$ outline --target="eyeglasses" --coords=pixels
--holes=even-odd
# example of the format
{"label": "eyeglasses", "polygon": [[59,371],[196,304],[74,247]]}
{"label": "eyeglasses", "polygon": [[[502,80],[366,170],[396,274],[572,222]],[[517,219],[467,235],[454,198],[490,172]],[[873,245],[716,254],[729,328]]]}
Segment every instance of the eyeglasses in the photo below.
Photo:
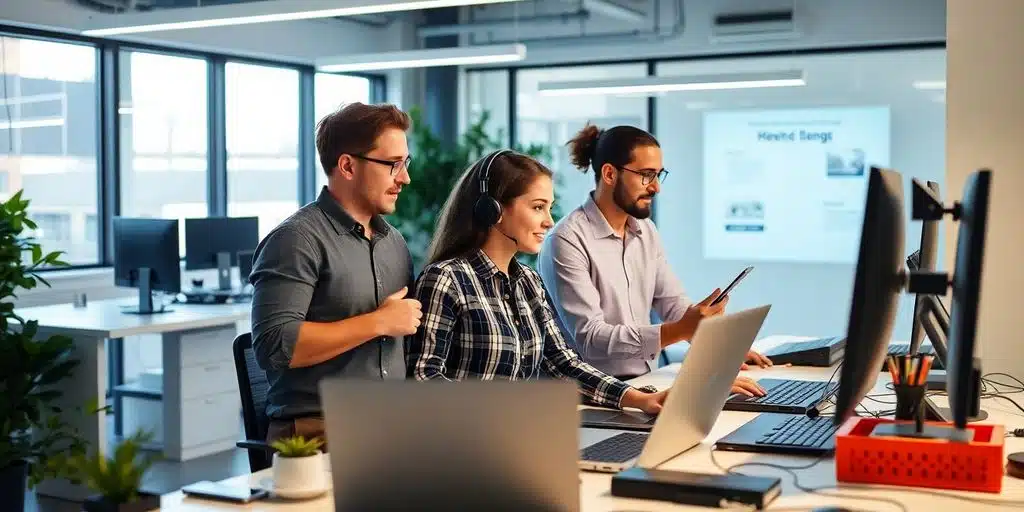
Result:
{"label": "eyeglasses", "polygon": [[357,154],[352,154],[351,156],[358,158],[362,160],[384,165],[390,166],[390,175],[393,176],[397,174],[401,168],[407,170],[411,160],[411,156],[407,157],[403,160],[396,161],[379,159]]}
{"label": "eyeglasses", "polygon": [[640,171],[631,169],[624,167],[617,167],[622,170],[628,171],[641,176],[643,185],[649,185],[656,177],[660,183],[664,183],[667,179],[668,171],[664,169],[658,171],[648,170]]}

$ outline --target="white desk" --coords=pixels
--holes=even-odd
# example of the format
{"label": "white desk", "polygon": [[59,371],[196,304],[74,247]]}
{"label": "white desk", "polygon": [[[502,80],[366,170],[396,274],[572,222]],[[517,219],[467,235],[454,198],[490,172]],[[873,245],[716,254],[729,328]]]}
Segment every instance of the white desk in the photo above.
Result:
{"label": "white desk", "polygon": [[[106,420],[103,414],[74,414],[82,404],[104,404],[108,385],[105,340],[148,334],[159,334],[162,338],[163,370],[162,383],[163,448],[165,457],[175,460],[185,460],[234,448],[240,429],[240,401],[231,347],[237,332],[236,322],[249,320],[250,308],[248,303],[208,305],[176,304],[169,306],[173,311],[149,315],[126,314],[121,311],[121,305],[132,305],[132,300],[93,301],[81,309],[68,304],[18,309],[22,318],[39,321],[39,338],[56,334],[71,337],[74,341],[74,356],[81,362],[71,377],[58,385],[64,395],[62,402],[64,410],[72,414],[65,418],[85,439],[91,449],[105,449],[107,443]],[[90,492],[60,480],[43,482],[39,489],[39,494],[82,501]]]}
{"label": "white desk", "polygon": [[[739,468],[743,473],[781,477],[785,492],[768,508],[805,509],[827,506],[842,506],[859,510],[899,510],[896,506],[882,502],[858,500],[850,497],[877,497],[893,499],[904,504],[907,510],[999,510],[1005,508],[944,498],[943,494],[987,500],[1007,500],[1024,501],[1024,481],[1005,477],[1002,494],[977,493],[894,487],[866,489],[845,487],[840,490],[826,490],[819,494],[806,494],[795,488],[790,476],[774,468]],[[191,498],[175,492],[163,496],[161,510],[175,512],[213,512],[243,510],[267,512],[304,511],[315,512],[334,512],[333,501],[329,494],[319,499],[307,501],[266,500],[244,506]],[[709,510],[701,507],[691,507],[666,502],[617,498],[610,495],[611,475],[581,472],[581,509],[585,512],[621,511],[626,510],[640,511]],[[710,458],[710,448],[714,442],[755,417],[757,413],[723,411],[711,432],[704,442],[666,463],[664,469],[721,474]],[[715,451],[715,459],[725,467],[745,462],[769,462],[787,466],[805,466],[814,460],[806,457]],[[829,379],[835,368],[792,367],[745,371],[741,373],[753,377],[795,378],[824,381]],[[984,400],[981,406],[991,414],[986,422],[1003,423],[1010,429],[1024,425],[1024,414],[1001,400]],[[796,470],[803,487],[819,487],[836,484],[833,459],[829,458],[806,470]],[[672,364],[635,380],[636,385],[651,384],[663,388],[670,385],[680,365]],[[259,487],[262,480],[271,475],[266,471],[224,480],[230,485]],[[618,431],[581,428],[580,434],[581,445],[616,434]],[[795,339],[791,337],[769,337],[758,341],[755,346],[762,350],[781,342]],[[1024,451],[1024,439],[1007,438],[1005,452]],[[888,394],[883,385],[890,379],[887,373],[880,373],[878,384],[872,394]],[[881,410],[889,407],[866,400],[862,403],[870,410]],[[844,497],[828,497],[824,493],[841,493]]]}

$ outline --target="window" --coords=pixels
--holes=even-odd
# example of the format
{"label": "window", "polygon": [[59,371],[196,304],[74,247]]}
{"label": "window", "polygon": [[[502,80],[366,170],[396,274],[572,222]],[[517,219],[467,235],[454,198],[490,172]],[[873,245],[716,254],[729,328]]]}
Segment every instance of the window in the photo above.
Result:
{"label": "window", "polygon": [[95,242],[98,240],[98,223],[97,215],[93,214],[87,214],[84,219],[84,228],[85,238],[90,241]]}
{"label": "window", "polygon": [[70,213],[40,213],[36,212],[31,217],[37,226],[34,232],[34,236],[44,240],[48,240],[65,243],[71,240],[71,217]]}
{"label": "window", "polygon": [[[371,103],[371,95],[372,81],[368,78],[355,76],[326,73],[316,73],[314,80],[314,100],[315,122],[319,122],[326,115],[349,103],[359,102],[366,103]],[[316,156],[316,194],[326,183],[327,179],[319,160],[319,152]]]}
{"label": "window", "polygon": [[571,166],[566,144],[588,121],[604,128],[622,124],[647,129],[647,98],[640,96],[545,96],[538,93],[539,83],[553,81],[586,80],[643,77],[647,75],[646,63],[582,66],[520,70],[516,75],[517,97],[516,101],[517,125],[516,142],[525,146],[532,143],[545,145],[552,153],[550,165],[559,181],[557,189],[560,212],[566,213],[584,203],[595,184],[593,173],[584,174]]}
{"label": "window", "polygon": [[[207,60],[133,51],[120,54],[120,104],[118,110],[121,136],[120,211],[123,216],[183,219],[188,216],[205,217],[207,213],[208,128],[207,123]],[[184,220],[180,224],[180,253],[184,255]]]}
{"label": "window", "polygon": [[228,198],[227,211],[229,216],[258,216],[261,238],[288,216],[295,212],[298,206],[299,71],[291,69],[270,67],[228,62],[225,69],[226,111],[227,186]]}
{"label": "window", "polygon": [[462,120],[463,130],[468,126],[479,121],[483,115],[487,114],[488,120],[484,127],[489,136],[498,141],[501,146],[509,145],[509,71],[505,70],[490,71],[470,71],[466,76],[466,107],[464,111],[465,116]]}
{"label": "window", "polygon": [[82,232],[76,233],[71,230],[71,216],[96,215],[98,202],[96,49],[91,46],[0,36],[0,172],[5,182],[0,197],[5,199],[20,189],[30,201],[29,216],[39,224],[37,235],[45,251],[64,251],[63,260],[70,264],[95,264],[98,260],[98,244]]}
{"label": "window", "polygon": [[[668,259],[696,300],[725,283],[742,267],[752,263],[758,268],[733,296],[730,308],[739,309],[765,303],[785,304],[768,318],[763,333],[834,335],[844,333],[863,212],[867,165],[890,166],[903,174],[907,209],[906,255],[918,249],[921,222],[910,222],[911,177],[945,183],[944,140],[945,115],[944,92],[914,83],[943,81],[946,75],[945,50],[871,52],[659,63],[658,76],[752,73],[795,69],[804,71],[806,86],[678,92],[656,97],[657,135],[663,147],[666,168],[672,173],[662,191],[656,214]],[[896,336],[910,336],[913,296],[905,294],[895,324]],[[937,261],[943,261],[941,239]]]}

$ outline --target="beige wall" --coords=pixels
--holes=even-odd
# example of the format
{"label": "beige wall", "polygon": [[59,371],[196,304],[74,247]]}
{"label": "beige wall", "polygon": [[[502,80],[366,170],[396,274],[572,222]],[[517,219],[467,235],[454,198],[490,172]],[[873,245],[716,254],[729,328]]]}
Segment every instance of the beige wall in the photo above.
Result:
{"label": "beige wall", "polygon": [[[991,168],[993,173],[980,308],[978,355],[982,356],[984,372],[1002,371],[1024,378],[1024,310],[1020,297],[1024,296],[1024,230],[1021,226],[1024,217],[1024,86],[1024,0],[947,0],[947,181],[943,194],[948,199],[960,197],[967,174],[979,168]],[[952,269],[956,240],[954,223],[947,221],[945,269]]]}

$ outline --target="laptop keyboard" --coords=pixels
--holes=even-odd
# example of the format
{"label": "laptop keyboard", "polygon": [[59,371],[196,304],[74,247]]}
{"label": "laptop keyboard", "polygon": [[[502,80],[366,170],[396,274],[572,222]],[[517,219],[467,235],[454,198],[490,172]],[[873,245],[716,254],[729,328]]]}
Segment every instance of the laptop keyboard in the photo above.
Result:
{"label": "laptop keyboard", "polygon": [[[743,401],[747,403],[757,403],[769,405],[794,405],[803,404],[806,400],[814,398],[813,402],[817,402],[821,399],[829,396],[837,391],[838,383],[832,383],[809,381],[787,380],[769,390],[765,396],[757,397],[744,397]],[[828,393],[822,394],[828,384]]]}
{"label": "laptop keyboard", "polygon": [[585,461],[623,463],[639,456],[648,437],[647,433],[621,433],[582,449],[580,458]]}
{"label": "laptop keyboard", "polygon": [[835,433],[839,427],[834,425],[831,418],[820,417],[812,419],[806,416],[798,416],[794,415],[778,424],[756,441],[757,444],[819,448],[823,446]]}

